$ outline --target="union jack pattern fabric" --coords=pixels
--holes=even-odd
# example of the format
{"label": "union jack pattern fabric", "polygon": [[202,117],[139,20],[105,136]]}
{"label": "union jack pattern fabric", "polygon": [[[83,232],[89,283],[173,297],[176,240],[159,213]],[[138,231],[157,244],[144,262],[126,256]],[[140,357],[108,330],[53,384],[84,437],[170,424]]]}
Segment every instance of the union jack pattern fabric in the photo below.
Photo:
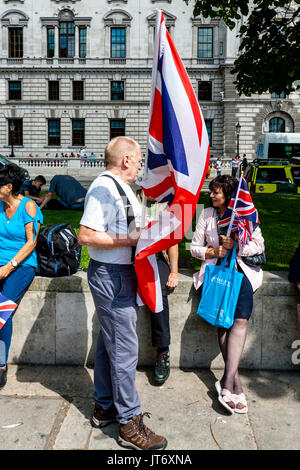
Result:
{"label": "union jack pattern fabric", "polygon": [[12,314],[16,308],[17,304],[13,302],[6,297],[1,293],[0,294],[0,329],[3,327],[8,319]]}
{"label": "union jack pattern fabric", "polygon": [[[251,196],[249,192],[247,183],[243,175],[241,175],[241,179],[239,185],[233,194],[230,202],[223,218],[218,223],[219,226],[228,226],[230,222],[233,209],[235,213],[232,230],[234,232],[238,232],[239,239],[241,247],[244,247],[252,238],[251,234],[253,229],[260,223],[258,216],[258,213],[253,203]],[[251,221],[253,225],[251,229]]]}
{"label": "union jack pattern fabric", "polygon": [[162,310],[161,290],[155,254],[176,244],[183,238],[192,221],[209,162],[209,140],[204,120],[198,102],[184,66],[166,28],[162,11],[158,10],[156,20],[156,37],[152,76],[152,87],[149,122],[147,157],[144,177],[141,185],[146,196],[167,204],[166,209],[142,231],[136,250],[135,267],[138,280],[138,304],[146,303],[153,312],[158,312]]}

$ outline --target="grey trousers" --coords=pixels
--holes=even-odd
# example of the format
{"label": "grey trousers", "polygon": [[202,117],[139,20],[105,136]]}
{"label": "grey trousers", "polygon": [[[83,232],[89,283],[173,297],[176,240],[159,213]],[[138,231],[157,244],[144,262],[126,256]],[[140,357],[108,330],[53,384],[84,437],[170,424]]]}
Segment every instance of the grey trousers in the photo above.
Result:
{"label": "grey trousers", "polygon": [[138,357],[138,340],[136,332],[136,324],[138,308],[136,302],[136,292],[137,282],[134,267],[130,265],[118,265],[98,262],[91,259],[88,270],[88,280],[100,324],[100,330],[97,345],[94,370],[94,383],[95,389],[94,398],[95,402],[106,409],[114,403],[118,413],[117,420],[122,424],[126,424],[132,417],[141,414],[140,400],[135,385],[135,380]]}

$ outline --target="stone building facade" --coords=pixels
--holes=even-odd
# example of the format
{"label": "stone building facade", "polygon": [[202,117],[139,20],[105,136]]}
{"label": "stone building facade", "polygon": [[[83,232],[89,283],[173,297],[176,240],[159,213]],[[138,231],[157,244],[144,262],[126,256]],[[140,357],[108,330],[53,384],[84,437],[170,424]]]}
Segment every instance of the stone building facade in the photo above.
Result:
{"label": "stone building facade", "polygon": [[[15,156],[24,157],[31,153],[40,156],[77,152],[83,146],[87,153],[93,152],[97,157],[101,156],[110,137],[124,133],[138,141],[145,154],[146,146],[156,8],[164,9],[166,24],[189,75],[206,121],[211,141],[211,155],[230,158],[237,152],[237,142],[235,127],[238,121],[241,126],[239,142],[240,153],[247,153],[248,158],[254,158],[258,136],[272,129],[300,132],[300,118],[299,93],[287,97],[268,94],[245,97],[237,95],[230,72],[238,51],[237,29],[230,31],[222,21],[192,17],[192,1],[188,6],[181,0],[66,0],[0,0],[0,153],[10,156],[12,135]],[[9,127],[13,120],[15,127],[13,134]]]}

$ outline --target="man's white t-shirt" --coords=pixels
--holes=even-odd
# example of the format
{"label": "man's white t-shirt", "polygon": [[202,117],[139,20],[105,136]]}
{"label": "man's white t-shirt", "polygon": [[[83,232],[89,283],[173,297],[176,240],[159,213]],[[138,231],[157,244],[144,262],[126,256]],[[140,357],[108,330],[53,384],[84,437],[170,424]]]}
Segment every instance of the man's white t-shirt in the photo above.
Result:
{"label": "man's white t-shirt", "polygon": [[[140,227],[141,215],[141,206],[130,186],[109,171],[105,171],[94,180],[87,193],[85,200],[84,212],[80,224],[99,232],[104,232],[122,234],[128,234],[127,218],[123,201],[114,182],[111,179],[104,176],[106,174],[111,176],[121,185],[131,204],[135,219],[136,227]],[[93,260],[107,263],[118,264],[131,264],[131,259],[132,249],[130,245],[129,247],[117,247],[110,249],[101,249],[92,247],[88,247],[88,253]]]}

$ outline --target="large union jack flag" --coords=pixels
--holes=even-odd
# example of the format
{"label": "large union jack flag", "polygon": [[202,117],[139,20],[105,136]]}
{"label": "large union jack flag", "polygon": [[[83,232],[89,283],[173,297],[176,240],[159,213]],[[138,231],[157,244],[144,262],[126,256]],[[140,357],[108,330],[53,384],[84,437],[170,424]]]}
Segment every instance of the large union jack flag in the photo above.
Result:
{"label": "large union jack flag", "polygon": [[162,11],[158,10],[156,20],[156,34],[155,49],[152,73],[152,88],[149,118],[148,147],[145,172],[142,184],[143,190],[146,197],[151,197],[157,201],[167,203],[167,208],[159,215],[159,219],[153,221],[143,230],[137,246],[135,264],[138,281],[138,293],[141,303],[146,303],[153,312],[158,312],[162,310],[162,301],[160,284],[156,261],[155,254],[176,244],[183,238],[192,221],[209,162],[209,142],[205,124],[198,102],[184,66],[166,28]]}
{"label": "large union jack flag", "polygon": [[242,173],[238,187],[234,192],[223,218],[218,223],[219,226],[229,226],[232,216],[232,211],[234,212],[234,216],[232,228],[232,232],[238,232],[241,248],[248,244],[252,237],[251,234],[252,233],[251,222],[254,229],[260,222],[258,217],[258,213],[253,203],[251,196],[249,192],[247,183],[243,174]]}
{"label": "large union jack flag", "polygon": [[10,300],[5,296],[1,293],[0,294],[0,329],[3,327],[8,319],[12,314],[16,308],[17,304]]}

